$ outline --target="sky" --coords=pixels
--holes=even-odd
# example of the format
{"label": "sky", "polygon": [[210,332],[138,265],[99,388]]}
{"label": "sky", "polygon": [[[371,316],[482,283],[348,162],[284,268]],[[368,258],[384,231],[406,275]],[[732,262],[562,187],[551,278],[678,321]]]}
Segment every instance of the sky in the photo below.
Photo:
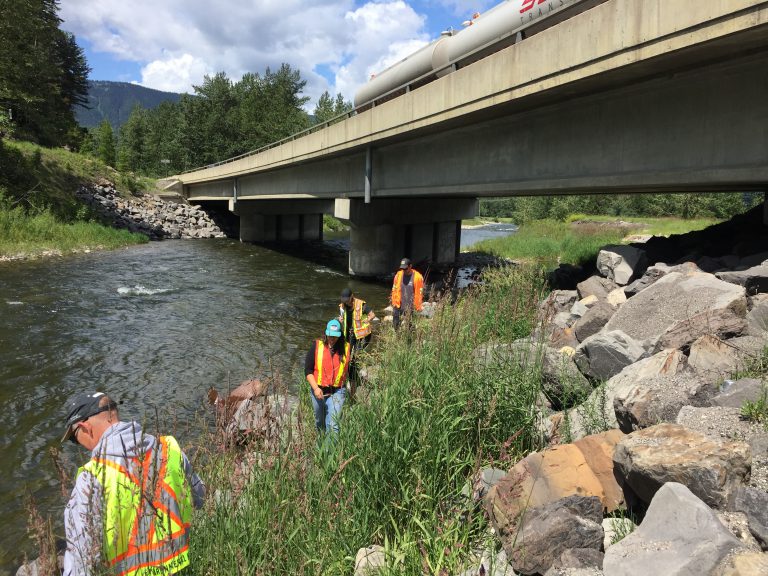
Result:
{"label": "sky", "polygon": [[194,93],[193,85],[201,85],[205,76],[225,72],[230,79],[237,82],[245,72],[262,72],[268,67],[276,70],[284,62],[299,70],[307,83],[304,94],[310,98],[307,108],[311,111],[324,90],[342,95],[351,101],[357,88],[373,74],[395,63],[437,37],[448,27],[456,29],[475,12],[486,10],[501,0],[229,0],[61,0],[59,15],[64,21],[61,27],[75,35],[91,69],[90,79],[128,82],[163,91]]}

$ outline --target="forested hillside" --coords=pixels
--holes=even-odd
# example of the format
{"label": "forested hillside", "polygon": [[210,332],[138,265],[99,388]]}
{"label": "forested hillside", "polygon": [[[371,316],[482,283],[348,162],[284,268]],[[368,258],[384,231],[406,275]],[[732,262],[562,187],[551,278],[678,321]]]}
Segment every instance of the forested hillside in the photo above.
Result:
{"label": "forested hillside", "polygon": [[115,131],[127,121],[135,106],[139,106],[145,109],[152,109],[164,102],[178,102],[182,95],[176,93],[164,92],[129,83],[97,80],[88,82],[88,95],[86,104],[75,108],[76,119],[80,126],[88,128],[95,128],[104,120],[108,121]]}

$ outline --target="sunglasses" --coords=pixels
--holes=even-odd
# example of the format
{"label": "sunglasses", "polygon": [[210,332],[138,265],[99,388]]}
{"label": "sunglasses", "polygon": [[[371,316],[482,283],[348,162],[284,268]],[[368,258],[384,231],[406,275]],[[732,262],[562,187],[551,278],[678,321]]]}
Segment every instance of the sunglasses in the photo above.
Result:
{"label": "sunglasses", "polygon": [[87,417],[73,424],[72,432],[68,439],[73,443],[79,445],[79,443],[77,440],[77,432],[79,429],[81,424],[87,421],[88,419],[101,413],[115,409],[119,406],[117,403],[113,401],[94,412]]}

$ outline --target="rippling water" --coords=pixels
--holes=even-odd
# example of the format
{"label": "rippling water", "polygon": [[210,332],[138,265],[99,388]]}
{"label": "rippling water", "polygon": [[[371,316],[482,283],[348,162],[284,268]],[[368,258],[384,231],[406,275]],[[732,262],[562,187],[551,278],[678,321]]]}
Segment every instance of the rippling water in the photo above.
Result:
{"label": "rippling water", "polygon": [[[165,241],[112,252],[95,253],[54,260],[0,265],[0,388],[3,467],[0,479],[0,572],[14,570],[24,552],[35,553],[25,533],[24,493],[33,495],[42,511],[60,519],[63,502],[48,451],[61,438],[64,401],[79,390],[102,389],[125,401],[121,411],[123,418],[156,418],[169,423],[190,421],[203,404],[206,389],[213,384],[221,389],[251,377],[279,372],[292,386],[299,380],[305,350],[335,312],[339,291],[348,284],[380,311],[387,303],[387,287],[350,280],[346,274],[346,254],[325,244],[302,248],[311,260],[229,240]],[[62,447],[72,475],[86,455],[70,444]]]}
{"label": "rippling water", "polygon": [[[100,389],[123,401],[122,418],[158,420],[184,439],[201,429],[198,423],[186,427],[203,408],[206,389],[212,385],[222,389],[251,377],[278,374],[295,390],[300,380],[305,350],[336,312],[338,293],[348,285],[380,312],[388,302],[388,286],[349,279],[346,273],[347,240],[341,239],[302,246],[301,253],[280,252],[231,240],[162,241],[127,249],[32,262],[0,264],[0,433],[3,461],[0,479],[0,574],[13,573],[25,554],[37,555],[25,531],[24,495],[32,495],[42,512],[53,516],[59,535],[64,502],[48,450],[60,446],[71,477],[87,455],[70,444],[60,445],[65,401],[78,391]],[[462,246],[487,236],[485,229],[464,230]],[[507,230],[493,230],[492,236],[509,234]]]}

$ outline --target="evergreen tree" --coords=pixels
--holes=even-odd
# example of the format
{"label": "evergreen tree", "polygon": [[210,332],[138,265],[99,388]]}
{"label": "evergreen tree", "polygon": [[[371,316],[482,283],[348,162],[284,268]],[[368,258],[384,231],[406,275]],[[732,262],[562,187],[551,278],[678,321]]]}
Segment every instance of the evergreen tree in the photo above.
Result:
{"label": "evergreen tree", "polygon": [[20,136],[36,140],[43,144],[52,145],[65,143],[76,127],[72,105],[87,97],[86,77],[89,71],[82,51],[77,45],[73,36],[58,29],[61,22],[57,14],[58,7],[56,0],[0,0],[0,102],[7,123],[9,115]]}
{"label": "evergreen tree", "polygon": [[119,143],[117,149],[117,169],[123,171],[145,171],[148,166],[144,158],[146,150],[147,124],[146,111],[138,105],[133,108],[127,121],[120,128],[120,132]]}
{"label": "evergreen tree", "polygon": [[116,151],[113,131],[110,123],[105,118],[96,130],[97,151],[97,155],[100,160],[109,166],[115,167],[116,163]]}
{"label": "evergreen tree", "polygon": [[342,94],[338,93],[335,99],[331,97],[330,92],[326,91],[319,98],[313,114],[316,124],[327,122],[343,114],[352,110],[353,106],[351,102],[345,101]]}

